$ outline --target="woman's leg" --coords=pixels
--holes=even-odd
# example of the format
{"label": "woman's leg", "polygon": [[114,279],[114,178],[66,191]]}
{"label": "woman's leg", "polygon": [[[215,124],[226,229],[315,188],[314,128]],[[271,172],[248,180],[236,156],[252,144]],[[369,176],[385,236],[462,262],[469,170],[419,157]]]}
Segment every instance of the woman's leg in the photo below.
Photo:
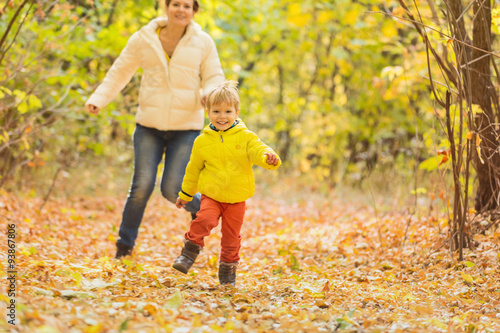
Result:
{"label": "woman's leg", "polygon": [[[199,135],[199,131],[168,131],[165,138],[166,142],[165,159],[164,168],[161,183],[161,191],[163,196],[172,203],[175,203],[182,185],[182,181],[185,173],[186,167],[189,161],[193,144],[195,139]],[[200,194],[198,193],[193,198],[193,200],[186,205],[185,209],[191,213],[194,218],[200,207]]]}
{"label": "woman's leg", "polygon": [[158,165],[162,158],[164,148],[164,144],[161,131],[137,125],[133,135],[134,149],[134,168],[133,177],[129,192],[123,212],[123,218],[120,226],[118,243],[128,246],[134,246],[147,203],[155,186]]}

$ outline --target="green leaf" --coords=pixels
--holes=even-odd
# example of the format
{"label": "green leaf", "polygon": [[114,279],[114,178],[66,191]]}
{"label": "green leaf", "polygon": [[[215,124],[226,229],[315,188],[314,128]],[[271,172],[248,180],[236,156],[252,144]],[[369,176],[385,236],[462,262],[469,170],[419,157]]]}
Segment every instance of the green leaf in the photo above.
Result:
{"label": "green leaf", "polygon": [[436,170],[438,167],[438,160],[437,156],[434,156],[427,159],[420,163],[419,168],[424,170],[431,171]]}
{"label": "green leaf", "polygon": [[28,112],[29,108],[27,103],[25,102],[21,102],[17,107],[18,111],[22,114],[24,114]]}
{"label": "green leaf", "polygon": [[465,266],[470,267],[474,267],[475,265],[473,262],[467,261],[463,264],[465,264]]}
{"label": "green leaf", "polygon": [[28,100],[30,108],[31,109],[38,109],[42,107],[42,104],[39,98],[34,95],[29,95]]}
{"label": "green leaf", "polygon": [[168,309],[175,309],[179,308],[182,304],[182,296],[179,290],[177,288],[176,290],[172,296],[165,302],[164,307]]}
{"label": "green leaf", "polygon": [[281,250],[278,250],[278,254],[279,256],[283,256],[288,254],[288,251],[283,249],[279,249]]}
{"label": "green leaf", "polygon": [[78,298],[82,298],[84,299],[89,298],[93,298],[94,296],[93,294],[86,292],[70,290],[61,290],[60,292],[62,297],[67,299]]}
{"label": "green leaf", "polygon": [[128,322],[133,318],[128,318],[120,324],[119,331],[120,332],[127,330]]}
{"label": "green leaf", "polygon": [[298,265],[298,260],[296,258],[292,253],[290,256],[290,258],[291,266],[292,270],[300,270],[299,263]]}

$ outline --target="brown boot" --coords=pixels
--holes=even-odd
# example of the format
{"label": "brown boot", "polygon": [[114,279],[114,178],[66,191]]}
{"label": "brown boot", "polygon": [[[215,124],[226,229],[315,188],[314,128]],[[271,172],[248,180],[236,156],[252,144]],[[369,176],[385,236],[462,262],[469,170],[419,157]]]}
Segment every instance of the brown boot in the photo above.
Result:
{"label": "brown boot", "polygon": [[120,259],[126,256],[128,256],[132,254],[133,250],[134,247],[123,244],[119,242],[116,243],[117,250],[116,252],[115,259]]}
{"label": "brown boot", "polygon": [[184,247],[181,254],[175,261],[173,265],[173,268],[187,275],[187,273],[195,261],[197,257],[202,249],[202,247],[186,239]]}
{"label": "brown boot", "polygon": [[221,262],[220,261],[219,268],[219,273],[218,271],[219,280],[221,285],[230,284],[234,286],[235,286],[236,276],[236,271],[238,264],[238,262],[231,263]]}

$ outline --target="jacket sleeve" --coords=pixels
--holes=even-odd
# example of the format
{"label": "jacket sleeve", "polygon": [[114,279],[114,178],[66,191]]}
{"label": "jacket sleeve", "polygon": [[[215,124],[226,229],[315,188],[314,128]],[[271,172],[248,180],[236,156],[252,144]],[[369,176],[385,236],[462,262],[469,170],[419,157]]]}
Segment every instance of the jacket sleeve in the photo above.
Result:
{"label": "jacket sleeve", "polygon": [[134,33],[119,56],[115,61],[107,73],[103,81],[89,98],[86,104],[91,104],[96,106],[102,108],[109,104],[128,83],[131,79],[133,75],[140,66],[140,58],[138,52],[139,48],[138,45],[140,41],[138,33]]}
{"label": "jacket sleeve", "polygon": [[200,153],[200,147],[199,142],[197,137],[194,143],[192,151],[189,162],[186,168],[186,171],[183,179],[182,188],[178,195],[183,200],[190,202],[195,194],[197,193],[198,183],[199,176],[201,171],[204,167],[204,161]]}
{"label": "jacket sleeve", "polygon": [[247,146],[247,150],[249,158],[252,163],[260,166],[266,169],[270,170],[274,170],[278,169],[281,165],[281,160],[280,158],[277,166],[266,164],[267,157],[264,153],[270,153],[274,154],[279,157],[274,151],[274,150],[262,142],[258,136],[254,132],[248,131],[249,140]]}
{"label": "jacket sleeve", "polygon": [[201,87],[203,91],[203,95],[206,95],[214,88],[219,84],[223,82],[225,78],[221,65],[217,50],[214,42],[210,36],[206,35],[205,51],[206,51],[204,58],[202,60],[200,68],[201,83]]}

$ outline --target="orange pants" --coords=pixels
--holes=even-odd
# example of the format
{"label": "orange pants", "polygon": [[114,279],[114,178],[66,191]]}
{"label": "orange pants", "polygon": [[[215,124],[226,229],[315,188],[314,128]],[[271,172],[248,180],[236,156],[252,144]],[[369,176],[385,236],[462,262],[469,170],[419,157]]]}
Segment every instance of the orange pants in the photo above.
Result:
{"label": "orange pants", "polygon": [[210,235],[213,228],[217,227],[220,217],[222,217],[221,229],[222,233],[220,262],[233,263],[239,261],[239,252],[241,245],[241,237],[240,233],[245,213],[246,203],[242,202],[232,204],[219,202],[212,199],[202,194],[201,199],[201,205],[196,218],[192,222],[189,230],[185,235],[186,239],[194,243],[204,247],[204,238]]}

